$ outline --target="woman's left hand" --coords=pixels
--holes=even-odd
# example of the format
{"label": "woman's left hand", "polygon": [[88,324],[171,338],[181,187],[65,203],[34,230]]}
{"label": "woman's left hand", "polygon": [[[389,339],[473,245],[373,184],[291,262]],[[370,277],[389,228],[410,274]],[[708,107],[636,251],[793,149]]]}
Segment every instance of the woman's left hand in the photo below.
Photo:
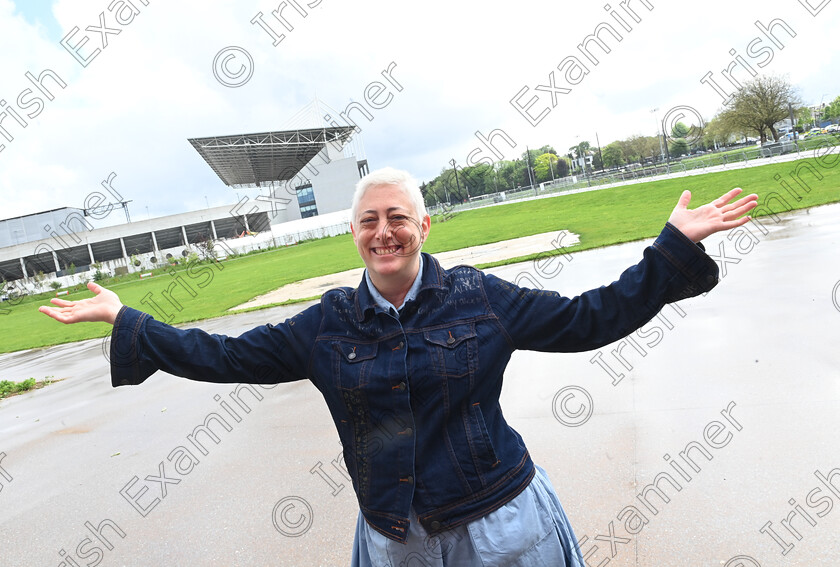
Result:
{"label": "woman's left hand", "polygon": [[729,202],[742,192],[742,188],[735,188],[710,203],[691,210],[687,208],[691,199],[691,194],[689,190],[684,191],[670,217],[668,221],[695,243],[718,231],[726,230],[740,226],[751,220],[751,216],[741,217],[746,213],[756,207],[758,196],[753,194],[743,197],[733,203]]}

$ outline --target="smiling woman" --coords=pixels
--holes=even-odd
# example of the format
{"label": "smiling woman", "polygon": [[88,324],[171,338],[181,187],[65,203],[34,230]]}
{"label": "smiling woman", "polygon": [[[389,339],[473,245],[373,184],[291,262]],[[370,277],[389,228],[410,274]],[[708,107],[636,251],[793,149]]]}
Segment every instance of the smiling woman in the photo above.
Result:
{"label": "smiling woman", "polygon": [[421,198],[415,196],[405,187],[416,186],[416,181],[393,170],[383,170],[370,174],[359,185],[353,200],[351,230],[359,253],[367,269],[367,274],[376,289],[393,305],[402,305],[405,296],[418,274],[420,265],[420,248],[428,236],[431,222]]}
{"label": "smiling woman", "polygon": [[79,301],[51,300],[59,308],[41,307],[41,311],[62,322],[105,321],[113,324],[110,359],[112,386],[139,385],[158,370],[206,382],[272,384],[308,379],[322,392],[338,432],[359,506],[352,562],[354,566],[422,565],[581,566],[585,564],[570,523],[545,472],[533,462],[521,436],[505,421],[499,401],[505,369],[515,349],[567,352],[595,349],[624,337],[654,317],[665,304],[710,291],[717,283],[718,267],[698,242],[710,234],[745,224],[758,196],[752,195],[730,202],[742,191],[735,188],[709,204],[689,211],[690,193],[684,191],[658,239],[644,251],[643,259],[613,283],[570,299],[553,292],[525,289],[466,265],[444,270],[433,256],[420,251],[431,227],[416,181],[408,173],[388,168],[367,174],[356,186],[351,222],[354,241],[366,268],[358,287],[330,289],[317,304],[281,324],[260,326],[235,338],[208,334],[198,329],[179,330],[123,305],[115,293],[89,283],[95,297]]}

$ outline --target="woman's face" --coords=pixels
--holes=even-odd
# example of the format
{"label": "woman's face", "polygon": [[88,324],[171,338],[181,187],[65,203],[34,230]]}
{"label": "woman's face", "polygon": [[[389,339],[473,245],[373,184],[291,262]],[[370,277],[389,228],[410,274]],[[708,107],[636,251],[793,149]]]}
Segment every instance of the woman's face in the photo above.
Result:
{"label": "woman's face", "polygon": [[420,220],[412,203],[408,196],[395,185],[382,185],[369,188],[359,202],[356,217],[350,225],[358,251],[372,277],[409,276],[416,268],[421,246],[428,236],[430,225],[429,215]]}

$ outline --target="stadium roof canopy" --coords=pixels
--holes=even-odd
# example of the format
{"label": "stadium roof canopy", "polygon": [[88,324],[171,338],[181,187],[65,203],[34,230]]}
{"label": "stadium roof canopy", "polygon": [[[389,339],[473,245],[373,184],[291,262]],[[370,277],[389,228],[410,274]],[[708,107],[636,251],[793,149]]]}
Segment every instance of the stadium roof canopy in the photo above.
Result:
{"label": "stadium roof canopy", "polygon": [[188,139],[192,145],[227,186],[261,186],[261,184],[292,179],[303,167],[330,142],[338,149],[344,147],[350,140],[354,126],[305,129]]}

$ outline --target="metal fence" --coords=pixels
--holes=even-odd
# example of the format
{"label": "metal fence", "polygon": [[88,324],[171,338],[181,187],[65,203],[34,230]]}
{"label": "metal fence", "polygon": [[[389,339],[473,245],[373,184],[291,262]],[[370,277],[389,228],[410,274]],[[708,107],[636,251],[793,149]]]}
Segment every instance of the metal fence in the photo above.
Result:
{"label": "metal fence", "polygon": [[296,232],[284,233],[279,230],[274,231],[274,240],[277,245],[290,245],[309,240],[317,239],[345,234],[350,232],[350,224],[348,220],[344,222],[325,226],[314,227]]}
{"label": "metal fence", "polygon": [[[623,185],[683,174],[696,174],[708,172],[712,170],[724,170],[729,167],[746,167],[762,165],[756,161],[787,156],[797,159],[807,149],[802,145],[787,141],[760,146],[744,146],[740,148],[728,148],[723,151],[684,157],[666,162],[644,166],[637,164],[590,173],[573,175],[534,186],[520,187],[470,198],[468,202],[436,205],[427,207],[429,214],[433,215],[482,207],[504,202],[527,200],[545,196],[582,191],[603,186]],[[826,137],[821,147],[836,146],[840,141],[836,137]],[[811,144],[808,149],[815,149]]]}

